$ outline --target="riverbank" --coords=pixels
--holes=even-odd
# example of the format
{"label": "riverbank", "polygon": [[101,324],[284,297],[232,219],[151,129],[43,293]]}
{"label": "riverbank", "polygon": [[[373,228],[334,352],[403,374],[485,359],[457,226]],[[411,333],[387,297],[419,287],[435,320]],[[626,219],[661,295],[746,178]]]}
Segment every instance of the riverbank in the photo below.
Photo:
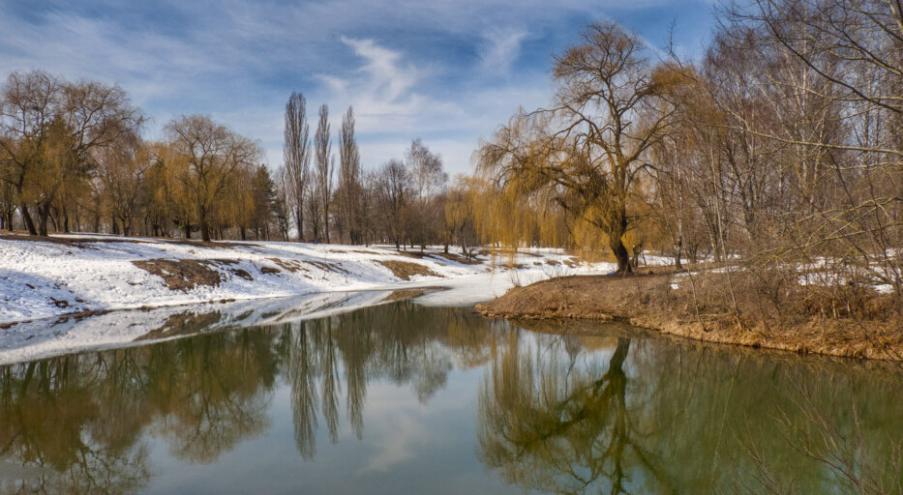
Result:
{"label": "riverbank", "polygon": [[90,235],[64,235],[41,238],[6,234],[0,237],[0,326],[7,327],[18,322],[123,309],[140,309],[224,301],[287,297],[324,292],[399,289],[440,285],[450,290],[428,294],[423,303],[464,305],[498,296],[514,285],[570,274],[606,273],[613,269],[612,263],[586,263],[558,250],[548,249],[522,252],[513,257],[483,252],[470,257],[444,252],[439,248],[401,252],[387,246],[355,246],[276,242],[202,242]]}
{"label": "riverbank", "polygon": [[876,316],[871,319],[831,318],[798,310],[800,301],[788,301],[784,315],[766,316],[764,312],[753,317],[749,311],[741,316],[711,303],[702,293],[715,291],[724,273],[691,279],[683,273],[660,270],[629,277],[611,276],[575,276],[556,278],[513,289],[493,301],[475,306],[478,312],[488,317],[512,319],[539,320],[553,319],[618,320],[666,334],[709,342],[843,357],[903,361],[903,332],[899,325],[899,319],[882,317],[892,312],[887,306],[895,303],[889,294],[873,294],[867,303]]}

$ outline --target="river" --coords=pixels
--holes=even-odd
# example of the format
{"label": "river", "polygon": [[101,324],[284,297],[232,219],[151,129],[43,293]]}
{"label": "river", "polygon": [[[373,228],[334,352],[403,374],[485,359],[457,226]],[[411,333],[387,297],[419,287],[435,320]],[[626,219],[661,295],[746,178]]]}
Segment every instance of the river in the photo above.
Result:
{"label": "river", "polygon": [[[435,308],[402,301],[312,320],[260,326],[232,325],[132,347],[66,355],[0,367],[0,492],[95,493],[546,493],[797,493],[900,493],[903,480],[903,372],[898,365],[837,360],[716,346],[669,338],[616,324],[560,323],[517,324],[483,319],[468,308]],[[190,327],[196,330],[219,317],[191,315]]]}

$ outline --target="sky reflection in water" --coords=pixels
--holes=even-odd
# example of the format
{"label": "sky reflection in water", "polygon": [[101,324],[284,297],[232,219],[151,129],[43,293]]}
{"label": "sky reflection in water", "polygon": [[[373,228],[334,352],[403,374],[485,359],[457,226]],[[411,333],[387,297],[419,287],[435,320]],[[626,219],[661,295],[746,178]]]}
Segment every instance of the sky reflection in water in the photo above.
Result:
{"label": "sky reflection in water", "polygon": [[[900,491],[903,409],[891,399],[903,392],[903,374],[896,365],[853,363],[714,347],[650,336],[634,329],[582,324],[536,324],[529,328],[485,320],[465,309],[429,308],[404,301],[317,320],[221,331],[141,347],[67,356],[0,368],[0,493],[34,490],[46,492],[259,493],[304,491],[326,493],[521,493],[525,491],[570,493],[761,492],[770,485],[802,493],[845,491],[853,481],[881,492]],[[856,472],[852,482],[830,464]]]}

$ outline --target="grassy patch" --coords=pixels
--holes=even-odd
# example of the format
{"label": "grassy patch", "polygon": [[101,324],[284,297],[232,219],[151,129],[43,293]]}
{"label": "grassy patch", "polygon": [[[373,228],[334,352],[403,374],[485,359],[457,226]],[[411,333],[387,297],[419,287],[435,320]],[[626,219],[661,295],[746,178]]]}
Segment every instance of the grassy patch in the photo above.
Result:
{"label": "grassy patch", "polygon": [[413,276],[430,276],[439,277],[441,276],[425,266],[417,263],[393,260],[380,260],[376,261],[390,270],[395,277],[407,281]]}
{"label": "grassy patch", "polygon": [[761,289],[754,278],[746,274],[702,273],[690,278],[683,274],[652,269],[647,273],[631,276],[581,276],[563,277],[515,288],[496,300],[476,307],[484,316],[531,320],[557,319],[620,320],[668,334],[712,342],[836,356],[903,361],[903,334],[900,330],[903,320],[898,299],[891,295],[880,295],[867,288],[851,289],[841,297],[826,290],[793,284],[781,289],[778,299]]}
{"label": "grassy patch", "polygon": [[210,267],[209,262],[198,260],[176,260],[154,259],[131,261],[135,266],[163,279],[164,284],[171,290],[187,291],[199,286],[217,286],[222,282],[219,272]]}

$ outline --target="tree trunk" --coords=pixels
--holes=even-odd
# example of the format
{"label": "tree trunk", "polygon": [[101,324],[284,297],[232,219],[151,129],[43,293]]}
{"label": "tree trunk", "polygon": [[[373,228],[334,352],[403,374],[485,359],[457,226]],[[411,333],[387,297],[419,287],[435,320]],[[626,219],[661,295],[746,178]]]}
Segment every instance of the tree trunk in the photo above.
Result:
{"label": "tree trunk", "polygon": [[617,273],[622,275],[632,273],[633,269],[629,253],[623,243],[622,237],[627,233],[628,219],[625,206],[622,203],[614,213],[614,220],[609,233],[609,245],[616,260],[618,265]]}
{"label": "tree trunk", "polygon": [[206,219],[201,219],[200,224],[200,230],[203,242],[211,242],[209,226]]}
{"label": "tree trunk", "polygon": [[22,202],[20,206],[21,211],[24,223],[30,235],[37,235],[38,233],[35,227],[35,225],[29,211],[26,203]]}
{"label": "tree trunk", "polygon": [[618,266],[617,273],[622,274],[628,274],[633,272],[633,268],[631,262],[629,254],[620,237],[616,237],[612,236],[610,240],[610,248],[617,261]]}
{"label": "tree trunk", "polygon": [[191,238],[191,227],[190,223],[186,222],[183,227],[184,231],[184,235],[186,240],[190,240]]}
{"label": "tree trunk", "polygon": [[296,225],[298,232],[298,242],[303,242],[303,215],[302,206],[299,205],[296,212]]}
{"label": "tree trunk", "polygon": [[198,207],[199,227],[203,242],[211,242],[209,221],[205,205],[201,204]]}
{"label": "tree trunk", "polygon": [[45,204],[38,206],[39,223],[38,228],[38,234],[45,237],[48,236],[48,222],[50,211],[49,205]]}

